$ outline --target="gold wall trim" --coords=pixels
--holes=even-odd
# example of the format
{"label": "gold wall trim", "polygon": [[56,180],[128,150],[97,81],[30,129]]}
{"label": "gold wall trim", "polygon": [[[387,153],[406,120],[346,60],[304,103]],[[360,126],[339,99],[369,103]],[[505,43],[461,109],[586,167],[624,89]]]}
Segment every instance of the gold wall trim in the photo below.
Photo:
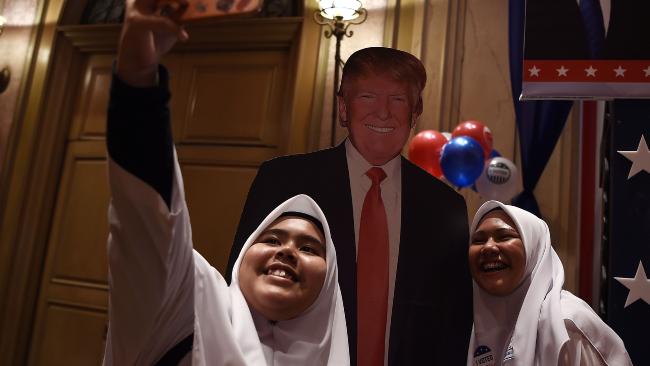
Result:
{"label": "gold wall trim", "polygon": [[397,43],[397,34],[396,29],[399,25],[399,8],[400,0],[386,0],[386,7],[385,11],[383,45],[386,47],[394,47]]}
{"label": "gold wall trim", "polygon": [[[234,50],[286,49],[292,46],[293,41],[300,29],[302,22],[302,17],[288,17],[284,18],[264,18],[223,20],[216,23],[194,24],[186,27],[190,37],[188,42],[176,44],[172,52],[185,51],[209,51],[225,49]],[[121,29],[121,25],[115,24],[99,25],[71,25],[58,27],[59,31],[70,40],[71,44],[81,52],[88,53],[115,52]]]}
{"label": "gold wall trim", "polygon": [[323,40],[324,36],[322,27],[318,27],[319,43],[318,47],[314,47],[317,52],[317,61],[316,72],[313,91],[313,101],[312,114],[310,117],[311,124],[309,136],[308,151],[317,151],[320,147],[321,124],[323,123],[323,115],[325,92],[328,90],[326,85],[328,61],[330,56],[329,49],[329,42]]}
{"label": "gold wall trim", "polygon": [[422,53],[421,57],[427,70],[428,76],[427,86],[423,92],[424,110],[417,127],[418,131],[429,129],[444,131],[451,131],[458,121],[460,101],[460,87],[464,38],[466,0],[431,0],[425,4],[425,17]]}
{"label": "gold wall trim", "polygon": [[393,47],[410,53],[419,58],[422,56],[422,47],[425,13],[425,0],[400,0],[396,2],[397,9],[394,15],[387,14],[387,26],[390,17],[396,17],[397,19],[393,20],[393,36],[392,43]]}
{"label": "gold wall trim", "polygon": [[[56,26],[65,0],[44,0],[39,5],[33,41],[32,54],[26,58],[32,62],[26,69],[29,77],[25,78],[24,91],[11,133],[7,159],[13,164],[6,164],[0,194],[0,243],[0,296],[3,300],[0,304],[0,352],[6,365],[24,365],[31,328],[31,322],[38,292],[44,248],[38,246],[44,242],[49,222],[48,215],[55,187],[51,186],[52,176],[58,170],[54,167],[51,153],[56,151],[56,146],[51,144],[58,132],[39,124],[48,97],[45,92],[48,81],[51,56],[56,37]],[[39,154],[46,159],[35,160]],[[49,154],[43,155],[44,150]]]}
{"label": "gold wall trim", "polygon": [[287,133],[292,138],[288,142],[286,152],[288,154],[303,153],[314,150],[314,143],[318,141],[317,134],[320,128],[320,121],[316,118],[322,110],[322,95],[319,94],[320,86],[325,75],[323,71],[319,71],[319,66],[322,61],[320,49],[323,42],[322,27],[314,22],[313,14],[317,7],[317,3],[312,0],[306,0],[303,4],[303,16],[301,20],[300,36],[299,41],[293,51],[296,55],[290,58],[298,63],[291,66],[296,70],[290,90],[294,93],[291,97],[293,101],[289,114],[292,118],[289,127],[292,131],[304,131],[300,133]]}

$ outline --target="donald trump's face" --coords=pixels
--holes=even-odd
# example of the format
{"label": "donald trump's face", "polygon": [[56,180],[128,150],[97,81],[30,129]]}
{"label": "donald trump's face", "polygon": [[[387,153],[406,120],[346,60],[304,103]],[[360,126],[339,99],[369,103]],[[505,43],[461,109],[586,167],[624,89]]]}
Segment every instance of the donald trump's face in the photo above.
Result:
{"label": "donald trump's face", "polygon": [[339,113],[342,126],[348,128],[350,141],[359,152],[371,165],[383,165],[399,154],[409,137],[411,129],[417,116],[414,106],[417,102],[411,87],[406,83],[395,79],[387,74],[370,74],[366,76],[360,76],[350,81],[350,84],[339,98]]}

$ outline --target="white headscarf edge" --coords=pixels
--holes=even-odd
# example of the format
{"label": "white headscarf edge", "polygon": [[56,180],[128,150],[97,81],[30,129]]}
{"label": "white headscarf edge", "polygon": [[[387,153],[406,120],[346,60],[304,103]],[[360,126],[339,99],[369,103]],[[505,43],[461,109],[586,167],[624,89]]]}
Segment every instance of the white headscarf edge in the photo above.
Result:
{"label": "white headscarf edge", "polygon": [[[246,345],[253,348],[262,347],[267,358],[272,357],[274,362],[280,358],[282,366],[301,365],[307,363],[318,364],[318,359],[327,359],[327,365],[349,365],[349,356],[346,323],[341,294],[338,282],[338,274],[335,249],[326,217],[316,202],[309,196],[301,194],[287,200],[274,209],[261,223],[245,242],[233,267],[230,289],[233,296],[233,301],[240,304],[233,303],[233,325],[239,345]],[[257,238],[268,226],[285,212],[300,212],[311,216],[317,219],[322,223],[326,245],[326,257],[327,271],[323,286],[318,296],[312,305],[295,319],[277,323],[276,334],[285,337],[284,342],[293,343],[291,354],[280,354],[263,346],[257,337],[251,339],[247,332],[239,332],[238,328],[244,323],[243,329],[250,328],[253,321],[250,311],[240,312],[235,309],[247,305],[239,287],[239,270],[243,256]],[[310,338],[318,331],[313,328],[317,318],[321,319],[327,317],[327,329],[321,334],[322,338],[319,343],[308,343],[303,341]]]}

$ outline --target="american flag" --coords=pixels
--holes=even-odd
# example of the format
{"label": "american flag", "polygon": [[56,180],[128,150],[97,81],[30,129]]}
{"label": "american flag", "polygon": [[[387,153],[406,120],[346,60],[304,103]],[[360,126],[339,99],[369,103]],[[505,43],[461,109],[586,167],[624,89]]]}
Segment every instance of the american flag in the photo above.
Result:
{"label": "american flag", "polygon": [[[650,98],[650,1],[592,0],[510,0],[510,42],[511,76],[516,108],[534,110],[527,114],[518,110],[517,119],[522,145],[522,160],[537,161],[539,171],[548,159],[539,158],[539,147],[546,143],[551,149],[557,139],[534,140],[536,149],[524,149],[526,133],[535,136],[545,133],[552,137],[559,135],[570,104],[556,99],[608,99],[609,117],[603,140],[603,210],[601,315],[622,339],[635,365],[647,364],[648,334],[650,327],[650,225],[650,101],[630,98]],[[516,49],[524,32],[525,42],[523,51]],[[524,166],[522,172],[524,179],[531,169]],[[525,27],[519,24],[525,13]]]}
{"label": "american flag", "polygon": [[650,327],[650,246],[650,151],[647,146],[650,141],[650,101],[642,100],[617,100],[613,104],[609,138],[608,165],[609,171],[606,178],[609,182],[606,192],[608,209],[605,215],[607,248],[604,254],[605,295],[604,302],[607,322],[623,340],[635,366],[647,362],[648,334]]}

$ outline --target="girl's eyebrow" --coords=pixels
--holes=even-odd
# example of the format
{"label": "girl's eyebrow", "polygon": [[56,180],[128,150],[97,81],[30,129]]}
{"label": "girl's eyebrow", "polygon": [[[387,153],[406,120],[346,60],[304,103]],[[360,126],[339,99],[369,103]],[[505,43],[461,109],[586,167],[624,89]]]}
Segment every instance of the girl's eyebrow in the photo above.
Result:
{"label": "girl's eyebrow", "polygon": [[325,245],[325,243],[318,238],[312,235],[305,233],[301,233],[297,235],[297,237],[299,242],[308,243],[314,244],[317,245],[324,251],[326,250]]}
{"label": "girl's eyebrow", "polygon": [[517,230],[509,226],[505,227],[502,227],[497,229],[496,232],[500,233],[503,232],[507,232],[519,234]]}
{"label": "girl's eyebrow", "polygon": [[476,238],[480,238],[485,236],[485,232],[482,230],[476,230],[471,236],[471,240],[475,240]]}
{"label": "girl's eyebrow", "polygon": [[278,236],[283,238],[287,236],[289,234],[285,231],[280,229],[270,228],[272,229],[266,229],[259,234],[256,240],[260,240],[263,236],[269,235],[273,235]]}
{"label": "girl's eyebrow", "polygon": [[[321,241],[318,237],[305,233],[300,233],[296,235],[297,239],[301,242],[307,242],[317,244],[325,250],[325,245],[323,241]],[[277,228],[272,228],[263,231],[259,236],[258,240],[264,235],[273,234],[283,238],[289,237],[289,232],[285,230]]]}
{"label": "girl's eyebrow", "polygon": [[[494,230],[494,232],[501,234],[502,233],[514,233],[518,235],[519,235],[518,231],[513,228],[509,226],[507,227],[501,227]],[[487,235],[486,231],[481,229],[478,229],[480,230],[476,230],[472,235],[471,237],[473,240],[475,236]]]}
{"label": "girl's eyebrow", "polygon": [[260,234],[272,234],[281,235],[285,235],[288,233],[284,230],[275,228],[267,228]]}

